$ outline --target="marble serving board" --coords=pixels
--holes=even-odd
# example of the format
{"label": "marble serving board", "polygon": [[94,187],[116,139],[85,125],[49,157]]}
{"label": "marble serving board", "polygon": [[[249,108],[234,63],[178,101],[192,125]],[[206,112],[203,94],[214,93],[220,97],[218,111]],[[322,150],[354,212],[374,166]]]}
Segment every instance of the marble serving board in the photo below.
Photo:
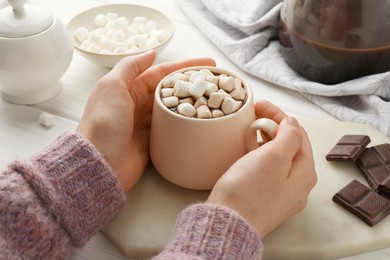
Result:
{"label": "marble serving board", "polygon": [[[311,193],[308,204],[304,211],[291,218],[263,239],[265,259],[323,259],[338,258],[358,254],[383,248],[390,247],[390,216],[385,219],[374,227],[370,227],[332,201],[332,196],[354,178],[367,184],[358,168],[352,163],[340,162],[327,162],[324,157],[344,134],[365,134],[370,136],[371,142],[368,146],[384,143],[390,143],[390,139],[372,127],[368,125],[335,121],[323,121],[307,119],[299,119],[300,123],[305,127],[312,143],[318,178],[318,183]],[[126,209],[101,230],[129,259],[141,259],[150,257],[160,251],[166,242],[177,215],[186,205],[207,199],[208,191],[197,191],[181,188],[170,183],[164,179],[150,166],[140,181],[127,195]]]}

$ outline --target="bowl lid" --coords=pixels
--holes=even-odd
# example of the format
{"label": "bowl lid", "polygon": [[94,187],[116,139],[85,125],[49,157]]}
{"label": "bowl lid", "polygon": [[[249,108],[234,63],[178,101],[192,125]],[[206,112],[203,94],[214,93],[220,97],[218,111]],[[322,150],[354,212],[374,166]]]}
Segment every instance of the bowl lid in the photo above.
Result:
{"label": "bowl lid", "polygon": [[0,37],[13,38],[17,38],[29,36],[37,34],[47,29],[52,25],[54,21],[54,17],[49,11],[41,9],[28,5],[24,5],[25,0],[8,0],[10,6],[0,9]]}

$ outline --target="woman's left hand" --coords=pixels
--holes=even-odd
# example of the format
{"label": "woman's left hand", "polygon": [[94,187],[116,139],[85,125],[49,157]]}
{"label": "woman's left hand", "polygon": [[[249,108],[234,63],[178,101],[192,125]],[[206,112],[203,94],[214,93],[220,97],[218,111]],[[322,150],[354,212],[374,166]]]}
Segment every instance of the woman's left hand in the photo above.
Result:
{"label": "woman's left hand", "polygon": [[114,174],[126,192],[139,180],[149,161],[149,139],[152,109],[155,89],[159,82],[168,74],[179,69],[192,66],[215,66],[215,62],[208,58],[201,58],[175,62],[163,63],[152,67],[156,55],[153,50],[139,55],[124,58],[106,75],[99,80],[88,98],[84,113],[76,130],[89,140],[103,156],[112,168]]}

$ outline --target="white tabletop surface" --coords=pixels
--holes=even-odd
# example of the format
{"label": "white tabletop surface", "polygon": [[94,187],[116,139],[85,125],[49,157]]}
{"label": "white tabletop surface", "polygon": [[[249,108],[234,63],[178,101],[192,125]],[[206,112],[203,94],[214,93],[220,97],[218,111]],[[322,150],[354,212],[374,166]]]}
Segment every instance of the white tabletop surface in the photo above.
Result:
{"label": "white tabletop surface", "polygon": [[[61,132],[68,129],[74,129],[81,117],[88,94],[98,79],[108,72],[108,69],[100,67],[90,62],[81,56],[75,51],[71,65],[60,81],[63,86],[62,92],[53,99],[36,105],[29,106],[13,105],[0,99],[0,167],[3,167],[13,159],[17,157],[23,157],[33,153],[42,148],[49,143]],[[175,24],[176,30],[174,37],[166,48],[157,58],[156,63],[168,61],[207,56],[215,59],[218,67],[233,71],[247,80],[254,92],[255,99],[266,99],[277,105],[289,114],[294,116],[321,119],[336,120],[330,115],[297,93],[287,89],[268,83],[241,70],[234,64],[205,37],[191,22],[181,10],[176,0],[155,1],[151,0],[124,0],[116,2],[144,4],[160,10],[169,15]],[[113,2],[108,0],[69,0],[65,1],[57,0],[28,0],[29,4],[36,5],[50,10],[66,24],[77,13],[90,7]],[[75,249],[72,255],[71,260],[92,259],[126,259],[105,236],[98,232],[83,249]],[[390,259],[390,248],[382,250],[343,259]],[[43,111],[55,115],[55,123],[52,128],[46,129],[38,124],[38,117]],[[0,8],[6,5],[5,0],[0,0]]]}

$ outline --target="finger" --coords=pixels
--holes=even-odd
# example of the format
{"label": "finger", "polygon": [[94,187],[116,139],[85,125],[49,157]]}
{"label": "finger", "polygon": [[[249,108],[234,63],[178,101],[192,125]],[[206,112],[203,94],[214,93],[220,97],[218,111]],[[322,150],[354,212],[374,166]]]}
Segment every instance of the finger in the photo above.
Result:
{"label": "finger", "polygon": [[277,134],[274,140],[270,141],[273,143],[274,147],[276,153],[280,153],[284,158],[284,159],[288,161],[292,161],[295,157],[301,148],[302,147],[303,139],[302,133],[298,122],[295,118],[291,117],[287,117],[282,120],[278,128]]}
{"label": "finger", "polygon": [[150,50],[141,54],[133,56],[129,56],[122,59],[118,62],[115,66],[105,77],[120,79],[125,82],[126,85],[131,85],[135,78],[136,78],[151,66],[156,58],[156,54],[154,50]]}
{"label": "finger", "polygon": [[310,140],[308,135],[306,131],[301,127],[301,129],[300,127],[302,133],[303,139],[303,144],[302,146],[304,151],[307,151],[307,155],[313,158],[313,152]]}
{"label": "finger", "polygon": [[265,100],[260,100],[255,103],[255,112],[257,117],[260,118],[267,118],[271,119],[277,123],[280,124],[283,119],[287,117],[287,116],[281,109],[269,102]]}
{"label": "finger", "polygon": [[[299,152],[297,154],[294,159],[294,163],[292,167],[292,168],[296,173],[296,178],[298,179],[311,177],[313,181],[312,183],[308,183],[314,185],[316,181],[316,176],[314,162],[314,158],[312,148],[309,137],[308,136],[305,130],[301,127],[300,130],[302,134],[303,139],[301,148]],[[313,176],[307,176],[311,174]]]}
{"label": "finger", "polygon": [[302,138],[302,142],[301,151],[296,155],[295,160],[300,160],[300,158],[308,158],[312,160],[314,164],[313,156],[313,152],[311,144],[309,137],[307,133],[303,127],[300,127],[299,129],[301,133]]}
{"label": "finger", "polygon": [[162,79],[167,75],[177,70],[188,67],[197,66],[215,66],[215,61],[210,58],[194,58],[196,59],[184,60],[185,61],[168,62],[153,66],[146,70],[143,74],[139,76],[139,80],[141,80],[146,86],[153,87],[148,91],[153,92],[155,88]]}

